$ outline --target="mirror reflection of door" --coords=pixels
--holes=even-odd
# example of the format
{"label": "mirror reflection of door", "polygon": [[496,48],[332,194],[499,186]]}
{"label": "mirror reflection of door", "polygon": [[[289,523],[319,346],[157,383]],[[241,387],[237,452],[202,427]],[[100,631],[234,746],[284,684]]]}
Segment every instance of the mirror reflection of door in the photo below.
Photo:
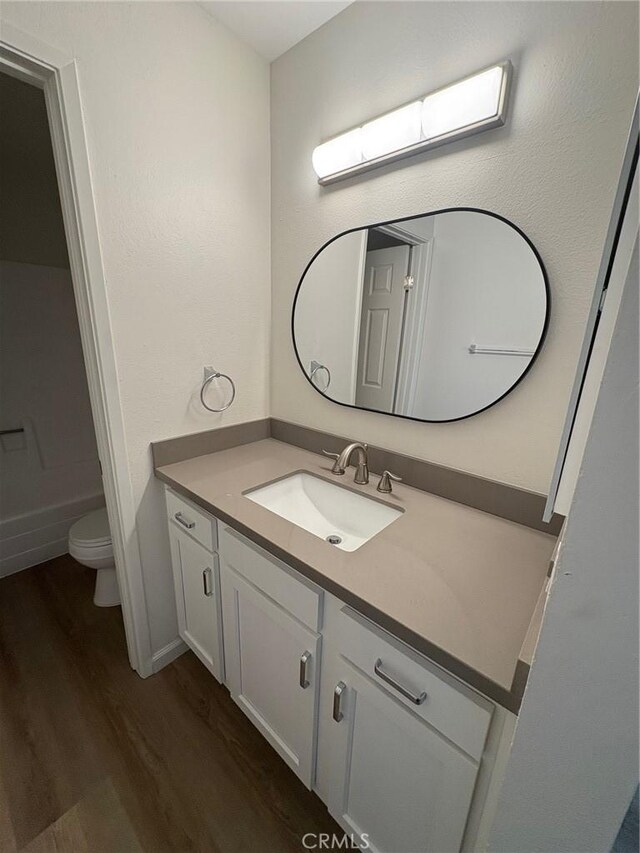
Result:
{"label": "mirror reflection of door", "polygon": [[358,352],[358,364],[356,394],[356,405],[385,411],[393,411],[404,312],[405,280],[409,269],[410,249],[406,244],[368,251],[366,257]]}

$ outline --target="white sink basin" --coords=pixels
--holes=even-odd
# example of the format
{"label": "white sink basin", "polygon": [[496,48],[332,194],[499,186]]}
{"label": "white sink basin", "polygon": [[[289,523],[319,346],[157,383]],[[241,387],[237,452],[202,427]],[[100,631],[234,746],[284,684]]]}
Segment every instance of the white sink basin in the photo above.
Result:
{"label": "white sink basin", "polygon": [[354,551],[398,518],[403,511],[305,472],[298,472],[283,479],[245,493],[246,497],[320,538],[345,551]]}

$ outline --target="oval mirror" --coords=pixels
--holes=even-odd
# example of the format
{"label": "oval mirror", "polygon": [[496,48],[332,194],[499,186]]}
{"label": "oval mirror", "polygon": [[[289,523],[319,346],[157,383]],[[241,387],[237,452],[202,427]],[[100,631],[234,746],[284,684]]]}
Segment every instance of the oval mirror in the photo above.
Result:
{"label": "oval mirror", "polygon": [[456,208],[352,230],[334,237],[310,261],[299,284],[294,301],[292,323],[295,351],[304,374],[318,392],[338,404],[429,422],[455,421],[478,413],[497,403],[523,379],[541,348],[548,322],[549,292],[546,271],[532,242],[515,226],[497,214],[470,208]]}

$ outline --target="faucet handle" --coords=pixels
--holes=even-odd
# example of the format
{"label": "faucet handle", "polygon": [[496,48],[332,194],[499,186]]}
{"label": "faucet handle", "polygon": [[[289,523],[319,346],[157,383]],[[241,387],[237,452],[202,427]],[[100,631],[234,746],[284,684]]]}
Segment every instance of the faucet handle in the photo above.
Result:
{"label": "faucet handle", "polygon": [[384,470],[377,487],[377,491],[384,493],[392,493],[392,486],[391,481],[398,482],[402,482],[402,478],[394,474],[387,470]]}
{"label": "faucet handle", "polygon": [[334,464],[332,468],[332,473],[337,475],[341,475],[345,473],[345,469],[340,465],[339,465],[337,460],[339,459],[341,454],[328,451],[323,448],[322,453],[325,455],[335,460]]}

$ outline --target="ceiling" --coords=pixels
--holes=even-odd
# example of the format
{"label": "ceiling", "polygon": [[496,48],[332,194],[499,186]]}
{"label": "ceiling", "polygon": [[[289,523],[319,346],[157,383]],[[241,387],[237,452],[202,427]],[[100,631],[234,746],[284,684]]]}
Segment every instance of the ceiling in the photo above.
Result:
{"label": "ceiling", "polygon": [[244,0],[212,0],[198,4],[231,30],[243,41],[252,47],[270,62],[277,58],[351,4],[352,0],[345,2],[307,2],[307,0],[287,0],[281,2],[274,0],[262,0],[262,2],[244,2]]}

